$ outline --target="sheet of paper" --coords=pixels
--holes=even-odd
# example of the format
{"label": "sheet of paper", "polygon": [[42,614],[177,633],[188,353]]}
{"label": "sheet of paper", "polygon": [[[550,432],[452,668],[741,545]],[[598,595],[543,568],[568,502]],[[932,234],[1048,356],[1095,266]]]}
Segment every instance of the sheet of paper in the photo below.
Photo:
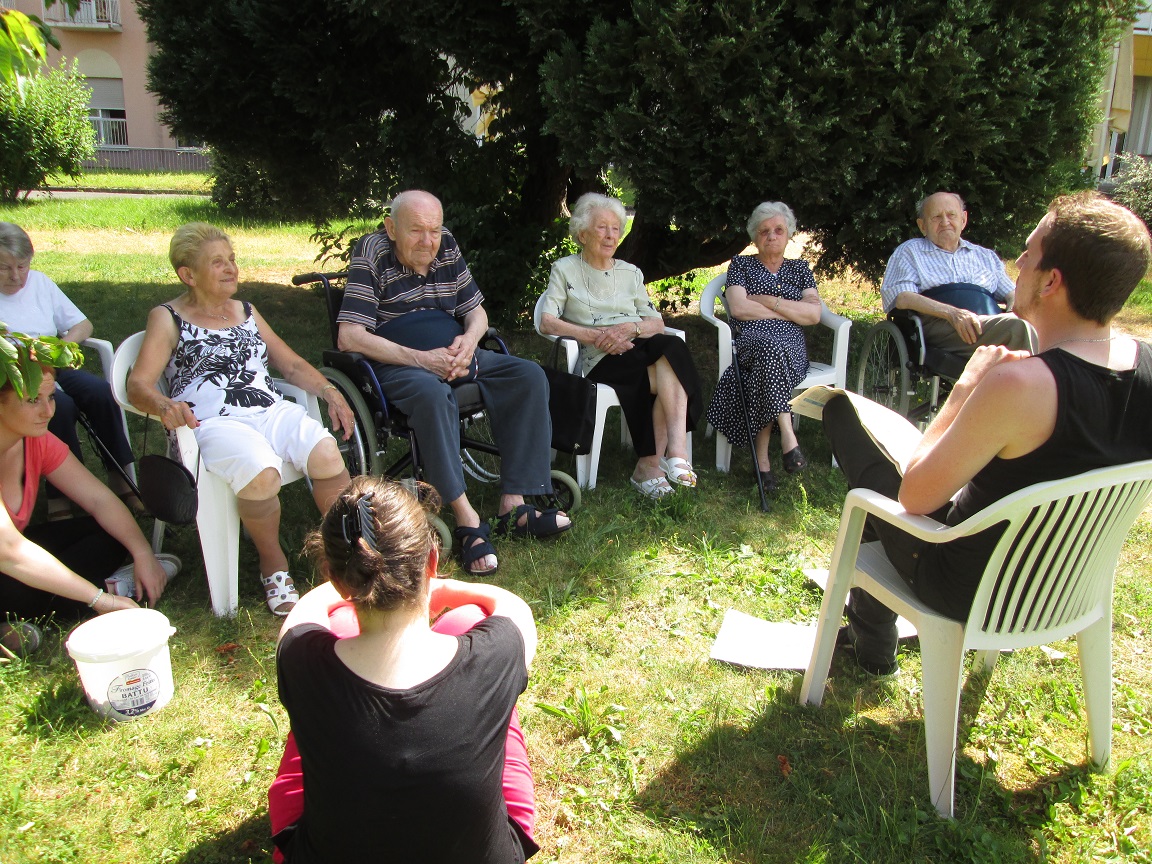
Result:
{"label": "sheet of paper", "polygon": [[795,413],[818,420],[822,418],[824,406],[835,395],[845,395],[850,399],[857,412],[864,429],[903,473],[911,456],[923,435],[918,428],[901,415],[856,393],[823,385],[808,389],[792,399],[790,403]]}
{"label": "sheet of paper", "polygon": [[811,655],[816,633],[815,625],[767,622],[733,609],[728,609],[710,655],[712,659],[739,665],[767,669],[806,669]]}

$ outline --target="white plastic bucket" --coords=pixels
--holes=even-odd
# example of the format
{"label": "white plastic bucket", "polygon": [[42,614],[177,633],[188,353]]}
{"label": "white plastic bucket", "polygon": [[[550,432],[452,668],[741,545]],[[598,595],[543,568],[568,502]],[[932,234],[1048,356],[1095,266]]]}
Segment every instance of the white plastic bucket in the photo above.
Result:
{"label": "white plastic bucket", "polygon": [[78,626],[67,639],[66,650],[74,660],[89,703],[94,711],[106,718],[117,721],[128,720],[157,711],[171,700],[174,690],[168,640],[176,631],[162,613],[149,609],[125,609],[98,616]]}

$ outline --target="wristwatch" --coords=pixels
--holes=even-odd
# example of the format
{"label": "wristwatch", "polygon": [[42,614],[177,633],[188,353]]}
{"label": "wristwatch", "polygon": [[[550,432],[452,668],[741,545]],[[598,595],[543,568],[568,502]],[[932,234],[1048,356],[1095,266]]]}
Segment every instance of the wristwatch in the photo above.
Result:
{"label": "wristwatch", "polygon": [[635,322],[635,337],[639,337],[641,333],[641,326],[640,322]]}

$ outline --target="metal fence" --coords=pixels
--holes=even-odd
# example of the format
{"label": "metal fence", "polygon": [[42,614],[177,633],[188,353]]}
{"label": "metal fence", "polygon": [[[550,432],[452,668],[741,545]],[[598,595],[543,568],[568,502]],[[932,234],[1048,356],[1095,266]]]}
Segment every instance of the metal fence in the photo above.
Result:
{"label": "metal fence", "polygon": [[98,147],[95,157],[82,163],[84,168],[102,168],[125,169],[142,171],[201,172],[211,170],[211,162],[206,150],[192,148],[178,149],[120,147],[103,147]]}
{"label": "metal fence", "polygon": [[116,118],[88,117],[95,131],[98,146],[127,146],[128,142],[127,133],[127,119]]}
{"label": "metal fence", "polygon": [[57,3],[51,9],[45,10],[44,19],[50,24],[71,24],[93,26],[101,25],[106,27],[119,28],[121,24],[120,0],[81,0],[75,12],[69,11],[64,3]]}

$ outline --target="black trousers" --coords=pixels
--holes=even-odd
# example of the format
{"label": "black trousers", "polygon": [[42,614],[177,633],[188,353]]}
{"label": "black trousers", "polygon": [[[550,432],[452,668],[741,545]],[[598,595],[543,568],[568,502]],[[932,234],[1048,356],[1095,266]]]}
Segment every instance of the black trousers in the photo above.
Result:
{"label": "black trousers", "polygon": [[[93,597],[111,574],[126,561],[127,550],[90,516],[30,526],[23,535],[54,556],[66,566],[93,584]],[[0,573],[0,620],[7,618],[23,620],[42,618],[52,614],[72,620],[93,614],[85,601],[76,601],[34,588],[4,573]]]}
{"label": "black trousers", "polygon": [[[834,454],[851,487],[870,489],[893,499],[898,498],[902,477],[864,429],[856,411],[847,397],[837,395],[824,406],[822,423]],[[856,653],[860,660],[883,665],[895,659],[898,638],[895,613],[863,590],[854,588],[850,593],[846,615],[856,638]],[[929,544],[886,522],[868,517],[864,531],[864,541],[880,540],[887,556],[901,577],[915,590],[920,557]],[[946,506],[930,516],[942,521],[947,511]]]}

